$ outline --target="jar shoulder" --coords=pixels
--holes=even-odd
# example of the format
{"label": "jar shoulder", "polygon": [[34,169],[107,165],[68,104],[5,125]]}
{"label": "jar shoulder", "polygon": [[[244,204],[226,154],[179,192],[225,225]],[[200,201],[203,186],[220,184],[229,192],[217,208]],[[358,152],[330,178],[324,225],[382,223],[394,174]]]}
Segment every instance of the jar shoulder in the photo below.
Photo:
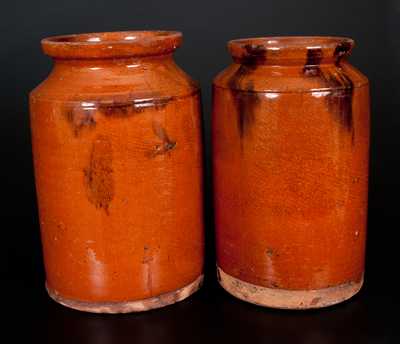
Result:
{"label": "jar shoulder", "polygon": [[339,65],[331,64],[312,66],[281,66],[259,65],[242,65],[234,63],[229,66],[215,77],[213,84],[218,87],[253,92],[309,92],[319,90],[350,88],[360,87],[368,84],[368,79],[358,70],[347,62],[344,62]]}
{"label": "jar shoulder", "polygon": [[91,100],[105,100],[120,98],[126,100],[134,100],[174,98],[184,97],[199,92],[199,84],[195,81],[173,62],[153,64],[130,64],[110,66],[77,66],[55,65],[49,76],[30,93],[31,100],[38,100],[68,102]]}

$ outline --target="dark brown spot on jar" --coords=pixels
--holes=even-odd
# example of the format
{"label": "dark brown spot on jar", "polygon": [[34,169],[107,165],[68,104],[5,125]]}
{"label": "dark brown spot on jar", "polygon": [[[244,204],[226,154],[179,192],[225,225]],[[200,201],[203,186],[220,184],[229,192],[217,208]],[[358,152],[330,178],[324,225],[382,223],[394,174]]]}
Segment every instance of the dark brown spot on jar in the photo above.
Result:
{"label": "dark brown spot on jar", "polygon": [[274,282],[272,281],[270,286],[273,288],[279,288],[279,286],[277,282]]}
{"label": "dark brown spot on jar", "polygon": [[315,306],[320,302],[321,298],[322,297],[317,297],[313,298],[310,304],[310,306]]}
{"label": "dark brown spot on jar", "polygon": [[153,157],[164,154],[168,153],[176,147],[176,142],[170,139],[166,131],[161,125],[160,123],[154,121],[152,125],[152,128],[154,133],[158,138],[161,142],[162,143],[156,145],[152,151],[150,152],[150,156]]}
{"label": "dark brown spot on jar", "polygon": [[278,257],[281,255],[277,252],[275,252],[277,251],[270,247],[268,248],[267,248],[266,252],[267,256],[271,258],[274,257]]}
{"label": "dark brown spot on jar", "polygon": [[274,255],[274,250],[271,248],[267,248],[266,253],[268,257],[273,257]]}
{"label": "dark brown spot on jar", "polygon": [[75,137],[78,137],[81,131],[86,128],[93,128],[96,126],[96,122],[94,116],[95,111],[91,108],[89,109],[76,106],[77,107],[68,107],[64,112],[65,117],[69,124],[72,130]]}
{"label": "dark brown spot on jar", "polygon": [[106,136],[98,136],[94,141],[92,145],[92,149],[89,162],[88,167],[84,169],[84,178],[88,200],[97,208],[103,209],[108,215],[109,211],[109,206],[114,196],[114,186],[112,165],[113,155],[111,142]]}

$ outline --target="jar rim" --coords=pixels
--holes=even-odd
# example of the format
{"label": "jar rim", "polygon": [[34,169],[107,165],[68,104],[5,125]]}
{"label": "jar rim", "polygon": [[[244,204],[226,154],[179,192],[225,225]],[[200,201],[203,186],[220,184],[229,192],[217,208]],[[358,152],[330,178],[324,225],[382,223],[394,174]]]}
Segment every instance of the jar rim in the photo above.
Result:
{"label": "jar rim", "polygon": [[232,40],[228,42],[228,49],[234,59],[239,61],[249,59],[253,62],[267,62],[273,60],[300,60],[307,59],[307,54],[318,55],[321,59],[338,59],[350,54],[354,44],[354,40],[348,37],[330,36],[264,36],[266,37],[243,38]]}
{"label": "jar rim", "polygon": [[66,59],[114,58],[119,57],[130,57],[141,56],[162,55],[171,53],[181,45],[182,41],[182,33],[178,31],[156,30],[150,30],[146,31],[125,31],[103,32],[73,34],[65,35],[53,36],[42,39],[41,44],[45,54],[55,58]]}

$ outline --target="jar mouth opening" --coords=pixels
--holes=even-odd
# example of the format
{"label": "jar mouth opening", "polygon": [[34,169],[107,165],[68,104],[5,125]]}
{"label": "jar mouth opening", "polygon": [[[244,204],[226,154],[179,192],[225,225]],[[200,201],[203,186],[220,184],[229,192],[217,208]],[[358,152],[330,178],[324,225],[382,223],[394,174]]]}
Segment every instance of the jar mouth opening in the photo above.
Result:
{"label": "jar mouth opening", "polygon": [[288,60],[297,61],[307,59],[308,55],[318,56],[320,60],[325,59],[339,59],[347,55],[349,55],[354,45],[354,41],[350,38],[345,37],[327,36],[272,36],[270,37],[261,37],[238,39],[232,40],[228,42],[228,49],[234,59],[243,62],[250,61],[258,63],[281,60],[283,61]]}
{"label": "jar mouth opening", "polygon": [[167,31],[155,30],[153,31],[125,31],[109,32],[87,33],[55,36],[44,38],[41,42],[44,53],[55,58],[73,59],[129,57],[140,56],[162,55],[171,53],[181,45],[182,41],[182,33],[177,31]]}

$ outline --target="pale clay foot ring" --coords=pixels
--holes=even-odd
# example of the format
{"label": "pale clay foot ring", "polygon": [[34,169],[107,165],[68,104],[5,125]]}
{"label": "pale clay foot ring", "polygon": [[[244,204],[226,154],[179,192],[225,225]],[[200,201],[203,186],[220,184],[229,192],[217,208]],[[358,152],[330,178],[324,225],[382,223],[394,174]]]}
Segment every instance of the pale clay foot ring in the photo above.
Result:
{"label": "pale clay foot ring", "polygon": [[200,275],[197,279],[188,285],[174,291],[165,293],[158,296],[140,300],[121,302],[88,302],[72,300],[64,298],[55,291],[51,289],[46,285],[46,288],[50,297],[57,302],[67,307],[82,311],[94,313],[121,313],[140,312],[163,307],[184,300],[195,292],[201,287],[203,280],[203,275]]}
{"label": "pale clay foot ring", "polygon": [[258,305],[267,307],[283,309],[310,309],[326,307],[342,302],[350,298],[354,295],[361,289],[363,282],[363,278],[358,282],[352,282],[337,286],[316,290],[293,290],[270,288],[255,285],[236,278],[226,273],[217,266],[217,274],[220,285],[228,292],[239,299]]}

